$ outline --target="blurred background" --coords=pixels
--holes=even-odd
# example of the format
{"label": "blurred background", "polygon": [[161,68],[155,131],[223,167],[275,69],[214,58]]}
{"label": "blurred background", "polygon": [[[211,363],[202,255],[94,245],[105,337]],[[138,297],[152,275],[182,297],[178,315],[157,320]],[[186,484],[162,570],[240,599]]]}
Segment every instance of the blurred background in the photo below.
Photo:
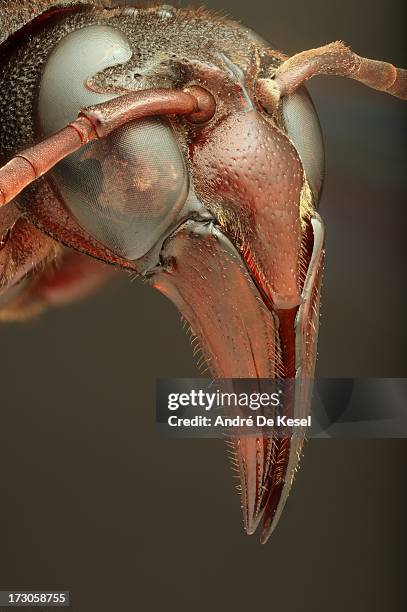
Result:
{"label": "blurred background", "polygon": [[[301,466],[279,527],[265,547],[243,533],[238,499],[222,441],[160,438],[155,429],[154,381],[159,377],[197,376],[189,341],[182,330],[177,311],[163,296],[119,273],[117,281],[88,301],[63,310],[53,310],[31,323],[1,326],[0,449],[0,589],[70,589],[73,611],[204,610],[362,611],[405,610],[406,598],[406,441],[396,440],[313,440],[307,444]],[[327,77],[314,80],[309,87],[319,114],[325,139],[327,166],[325,186],[320,208],[328,230],[317,375],[341,377],[406,377],[406,362],[406,112],[402,102],[351,81]],[[339,39],[345,40],[358,54],[406,66],[405,8],[400,0],[294,1],[227,0],[205,4],[235,16],[289,55]]]}

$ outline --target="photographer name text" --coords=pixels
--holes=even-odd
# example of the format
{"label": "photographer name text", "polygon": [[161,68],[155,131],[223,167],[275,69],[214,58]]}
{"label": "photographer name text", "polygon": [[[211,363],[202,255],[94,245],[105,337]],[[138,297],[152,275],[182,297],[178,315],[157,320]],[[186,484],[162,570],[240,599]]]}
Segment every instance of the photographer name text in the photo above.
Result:
{"label": "photographer name text", "polygon": [[282,415],[275,418],[266,417],[262,415],[257,415],[246,417],[237,416],[231,417],[218,416],[215,418],[200,415],[190,418],[177,417],[176,415],[171,415],[168,419],[168,425],[171,427],[220,427],[224,428],[237,427],[279,427],[283,428],[300,427],[311,427],[312,423],[312,419],[311,415],[303,418],[292,418]]}

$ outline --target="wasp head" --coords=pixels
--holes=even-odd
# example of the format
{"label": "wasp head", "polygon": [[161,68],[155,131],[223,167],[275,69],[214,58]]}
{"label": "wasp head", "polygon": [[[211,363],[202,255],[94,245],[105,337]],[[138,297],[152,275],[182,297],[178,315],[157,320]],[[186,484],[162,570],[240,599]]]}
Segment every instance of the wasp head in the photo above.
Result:
{"label": "wasp head", "polygon": [[[323,177],[323,150],[318,120],[309,96],[303,88],[276,103],[265,84],[286,58],[248,29],[235,22],[201,10],[174,9],[168,6],[102,9],[68,3],[41,15],[30,24],[30,37],[24,27],[6,41],[1,68],[4,94],[0,108],[1,153],[4,158],[57,132],[76,118],[81,108],[99,105],[133,92],[172,90],[207,96],[208,105],[185,117],[158,110],[155,116],[126,122],[102,140],[91,142],[57,164],[53,170],[20,195],[19,206],[28,222],[60,243],[107,262],[139,272],[175,303],[200,343],[205,362],[213,376],[237,378],[309,378],[313,376],[322,262],[323,226],[316,210]],[[236,441],[235,450],[241,476],[245,528],[251,534],[263,518],[263,540],[267,539],[277,521],[290,488],[302,441],[265,438]],[[310,390],[301,385],[292,398],[292,415],[300,415],[307,411]],[[23,108],[19,123],[14,122],[14,108]]]}

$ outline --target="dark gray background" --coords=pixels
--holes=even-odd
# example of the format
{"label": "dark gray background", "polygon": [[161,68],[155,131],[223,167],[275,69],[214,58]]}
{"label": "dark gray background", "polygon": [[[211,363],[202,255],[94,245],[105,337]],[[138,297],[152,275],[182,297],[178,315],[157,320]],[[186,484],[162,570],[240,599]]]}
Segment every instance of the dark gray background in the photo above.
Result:
{"label": "dark gray background", "polygon": [[[188,340],[182,331],[177,311],[163,296],[121,275],[117,283],[88,301],[65,310],[54,311],[31,323],[1,327],[0,502],[0,588],[70,589],[74,611],[193,610],[364,611],[403,610],[405,602],[406,443],[402,441],[312,441],[306,447],[302,465],[280,525],[268,544],[263,547],[242,532],[239,502],[221,441],[158,438],[154,420],[154,379],[197,375]],[[406,229],[405,110],[401,102],[342,79],[327,78],[314,81],[310,87],[321,118],[327,149],[327,176],[321,209],[328,231],[318,369],[320,376],[406,376],[406,347],[405,235]],[[206,5],[227,10],[289,54],[341,38],[363,55],[406,64],[402,1],[226,1]]]}

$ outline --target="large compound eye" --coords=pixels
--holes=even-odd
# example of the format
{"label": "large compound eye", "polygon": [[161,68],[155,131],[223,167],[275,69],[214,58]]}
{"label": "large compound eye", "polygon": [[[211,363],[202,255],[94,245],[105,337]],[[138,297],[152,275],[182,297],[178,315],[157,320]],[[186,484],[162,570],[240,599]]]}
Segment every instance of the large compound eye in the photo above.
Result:
{"label": "large compound eye", "polygon": [[175,220],[184,205],[188,192],[188,177],[183,159],[170,127],[161,120],[153,118],[124,125],[105,139],[88,145],[64,160],[54,170],[55,182],[64,201],[81,225],[105,246],[118,255],[129,260],[135,260],[146,254],[157,242]]}
{"label": "large compound eye", "polygon": [[[188,174],[182,153],[170,125],[162,119],[154,118],[127,124],[115,131],[107,138],[87,145],[58,164],[51,173],[60,195],[81,226],[114,253],[125,259],[134,260],[146,254],[175,221],[188,196]],[[87,79],[103,69],[127,61],[132,55],[127,39],[116,29],[105,26],[92,26],[70,34],[63,39],[50,55],[41,80],[38,108],[39,120],[44,136],[54,133],[76,118],[80,108],[105,101],[116,96],[98,94],[86,87]]]}
{"label": "large compound eye", "polygon": [[324,175],[324,152],[322,135],[318,117],[310,97],[304,88],[282,99],[282,112],[287,131],[287,134],[295,146],[302,162],[306,176],[314,196],[316,202],[318,202]]}

